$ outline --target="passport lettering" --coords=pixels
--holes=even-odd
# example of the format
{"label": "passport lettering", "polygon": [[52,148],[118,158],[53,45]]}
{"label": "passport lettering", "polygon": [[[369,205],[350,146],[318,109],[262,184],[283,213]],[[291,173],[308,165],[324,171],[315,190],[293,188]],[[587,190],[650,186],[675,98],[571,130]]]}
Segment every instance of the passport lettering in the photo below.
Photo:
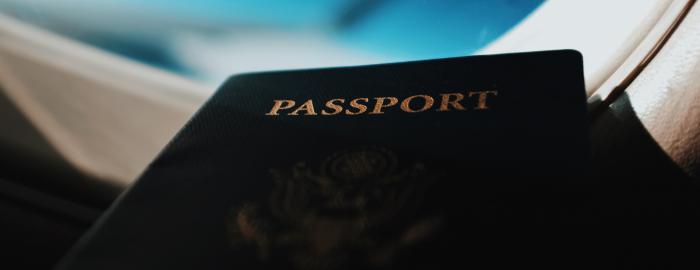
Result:
{"label": "passport lettering", "polygon": [[[441,93],[435,96],[422,94],[409,96],[402,99],[393,96],[368,98],[366,97],[360,97],[351,99],[337,98],[315,103],[312,98],[300,103],[292,99],[282,99],[274,100],[271,109],[264,115],[271,116],[278,116],[282,115],[295,116],[316,116],[318,115],[329,116],[341,114],[349,115],[372,114],[383,114],[388,111],[411,113],[417,113],[429,111],[445,112],[448,111],[485,110],[491,109],[491,100],[498,96],[498,91],[492,90],[486,91],[471,91],[464,93]],[[322,103],[322,107],[315,107]]]}

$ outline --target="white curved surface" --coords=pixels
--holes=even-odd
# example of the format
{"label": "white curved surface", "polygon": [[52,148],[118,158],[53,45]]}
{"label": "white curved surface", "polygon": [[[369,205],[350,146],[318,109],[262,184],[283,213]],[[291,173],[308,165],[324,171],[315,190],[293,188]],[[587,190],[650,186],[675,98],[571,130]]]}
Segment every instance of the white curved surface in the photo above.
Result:
{"label": "white curved surface", "polygon": [[611,74],[619,67],[650,32],[666,12],[674,0],[588,0],[584,1],[574,0],[551,0],[545,2],[524,21],[484,49],[478,53],[484,54],[563,49],[576,49],[584,55],[584,71],[586,78],[586,87],[589,95],[596,91]]}
{"label": "white curved surface", "polygon": [[629,103],[642,124],[667,155],[687,173],[696,177],[700,177],[700,6],[696,3],[676,31],[657,55],[628,88],[626,92],[629,97]]}
{"label": "white curved surface", "polygon": [[109,54],[0,15],[0,82],[4,91],[45,137],[71,164],[90,175],[121,185],[131,182],[155,156],[212,91],[205,86],[165,72]]}

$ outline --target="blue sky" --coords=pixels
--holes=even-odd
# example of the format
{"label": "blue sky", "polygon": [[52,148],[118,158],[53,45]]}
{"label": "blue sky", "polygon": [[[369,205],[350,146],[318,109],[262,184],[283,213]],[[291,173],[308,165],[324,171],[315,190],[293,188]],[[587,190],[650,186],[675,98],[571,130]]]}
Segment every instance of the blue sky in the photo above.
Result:
{"label": "blue sky", "polygon": [[311,28],[315,27],[328,30],[331,36],[345,46],[367,51],[399,60],[408,60],[467,55],[472,53],[499,37],[529,14],[544,1],[541,0],[483,0],[479,1],[461,0],[442,0],[438,1],[418,0],[392,0],[378,1],[364,12],[352,25],[341,29],[333,28],[333,25],[346,9],[359,0],[309,0],[305,1],[265,0],[207,0],[189,1],[167,0],[129,0],[134,5],[147,9],[158,9],[187,18],[197,20],[219,21],[223,23],[245,23],[266,25],[283,28]]}
{"label": "blue sky", "polygon": [[102,0],[98,2],[91,0],[16,0],[20,16],[63,34],[123,56],[145,63],[185,75],[200,78],[217,78],[250,68],[301,68],[323,66],[350,65],[417,60],[470,55],[497,39],[535,10],[544,0],[285,0]]}

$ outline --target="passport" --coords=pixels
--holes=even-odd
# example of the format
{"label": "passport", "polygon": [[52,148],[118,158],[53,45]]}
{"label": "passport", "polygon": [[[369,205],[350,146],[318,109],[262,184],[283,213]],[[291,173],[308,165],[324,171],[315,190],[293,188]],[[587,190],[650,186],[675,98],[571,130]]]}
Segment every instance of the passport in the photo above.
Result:
{"label": "passport", "polygon": [[482,264],[493,266],[551,259],[560,248],[554,235],[549,250],[534,249],[531,244],[550,231],[540,224],[576,223],[587,217],[579,209],[585,198],[582,181],[588,173],[589,159],[588,121],[581,54],[571,50],[476,56],[364,66],[254,73],[233,76],[214,94],[60,264],[58,269],[72,270],[97,269],[413,269]]}

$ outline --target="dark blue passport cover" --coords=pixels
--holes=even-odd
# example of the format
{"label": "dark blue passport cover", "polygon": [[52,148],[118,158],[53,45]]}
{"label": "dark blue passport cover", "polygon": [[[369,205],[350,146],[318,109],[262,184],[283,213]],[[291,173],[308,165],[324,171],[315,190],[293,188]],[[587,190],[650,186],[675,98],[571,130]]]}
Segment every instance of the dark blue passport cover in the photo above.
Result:
{"label": "dark blue passport cover", "polygon": [[86,269],[375,269],[441,267],[462,262],[487,262],[504,254],[532,259],[518,229],[544,223],[576,222],[579,182],[587,173],[589,153],[585,94],[581,54],[565,50],[502,55],[465,57],[379,65],[247,74],[231,77],[194,116],[136,182],[81,241],[58,268],[71,270]]}

